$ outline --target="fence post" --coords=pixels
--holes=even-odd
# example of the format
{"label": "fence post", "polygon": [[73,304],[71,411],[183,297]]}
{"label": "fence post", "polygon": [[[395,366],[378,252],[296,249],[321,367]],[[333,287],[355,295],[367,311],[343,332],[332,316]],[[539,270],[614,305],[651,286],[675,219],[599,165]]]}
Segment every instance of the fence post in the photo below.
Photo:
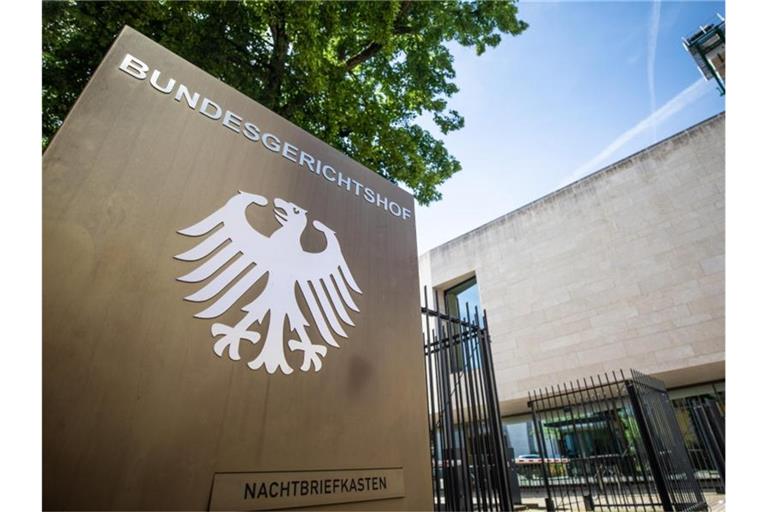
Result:
{"label": "fence post", "polygon": [[672,512],[674,511],[668,489],[666,485],[656,451],[655,451],[649,428],[638,396],[638,392],[633,382],[628,380],[625,383],[632,407],[649,461],[650,467],[664,512]]}
{"label": "fence post", "polygon": [[493,435],[494,439],[492,446],[494,453],[492,455],[495,460],[498,474],[496,479],[499,487],[499,510],[512,510],[513,506],[510,491],[506,484],[508,480],[504,441],[502,433],[503,429],[501,419],[495,373],[490,345],[491,341],[486,313],[483,313],[483,323],[481,327],[477,308],[475,308],[475,324],[478,331],[478,339],[480,347],[480,355],[486,370],[486,382],[489,417],[489,434]]}
{"label": "fence post", "polygon": [[714,421],[716,421],[711,410],[707,410],[713,405],[705,403],[692,407],[692,413],[700,425],[702,441],[712,460],[718,472],[722,486],[718,486],[716,490],[718,494],[725,494],[725,461],[724,454],[720,448],[716,435]]}
{"label": "fence post", "polygon": [[[439,510],[512,510],[512,483],[517,484],[506,457],[506,444],[498,400],[487,319],[484,314],[481,322],[477,308],[473,318],[466,306],[466,320],[441,310],[439,298],[435,290],[435,310],[428,308],[427,291],[425,287],[424,306],[420,309],[424,320],[425,364],[430,420],[430,441],[432,450],[434,509]],[[518,503],[520,494],[517,489]]]}
{"label": "fence post", "polygon": [[508,471],[507,474],[508,482],[508,486],[510,490],[510,497],[512,505],[522,504],[522,498],[515,465],[515,457],[514,448],[510,446],[508,437],[504,435],[506,450],[506,455]]}
{"label": "fence post", "polygon": [[537,417],[535,403],[536,393],[534,390],[534,398],[532,401],[529,392],[529,400],[528,405],[531,410],[533,424],[539,450],[539,456],[542,462],[541,467],[547,496],[545,499],[545,503],[547,512],[553,512],[556,510],[552,498],[552,492],[549,481],[548,474],[548,468],[546,463],[547,455],[543,430]]}

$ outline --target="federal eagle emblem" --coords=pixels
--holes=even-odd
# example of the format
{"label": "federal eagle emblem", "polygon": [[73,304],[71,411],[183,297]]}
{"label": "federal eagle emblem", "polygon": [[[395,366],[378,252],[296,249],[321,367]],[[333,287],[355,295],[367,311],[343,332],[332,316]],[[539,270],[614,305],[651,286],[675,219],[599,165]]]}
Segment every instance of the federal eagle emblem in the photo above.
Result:
{"label": "federal eagle emblem", "polygon": [[[208,319],[222,315],[266,274],[266,286],[256,299],[243,307],[245,316],[233,326],[215,322],[211,327],[211,334],[216,340],[212,349],[220,358],[226,349],[231,360],[240,360],[239,346],[243,339],[253,344],[263,342],[258,356],[247,364],[254,371],[263,366],[270,375],[279,368],[285,375],[294,372],[285,357],[284,326],[287,321],[290,334],[287,344],[290,350],[303,352],[301,371],[320,370],[327,351],[326,345],[313,343],[307,331],[309,323],[302,312],[297,297],[300,292],[323,342],[333,347],[340,347],[334,336],[348,337],[341,323],[354,326],[347,309],[359,312],[350,292],[362,294],[349,269],[334,231],[316,219],[312,224],[326,239],[326,248],[319,253],[306,252],[301,243],[301,237],[307,225],[307,210],[280,198],[274,198],[274,216],[281,226],[268,237],[253,228],[246,218],[246,210],[251,203],[263,207],[270,203],[265,197],[240,191],[221,208],[193,226],[178,231],[181,235],[206,238],[193,248],[174,257],[184,261],[198,261],[213,255],[195,269],[177,280],[192,283],[202,282],[223,269],[216,277],[184,300],[196,302],[213,301],[194,317]],[[250,328],[256,323],[263,324],[269,312],[269,319],[265,337]]]}

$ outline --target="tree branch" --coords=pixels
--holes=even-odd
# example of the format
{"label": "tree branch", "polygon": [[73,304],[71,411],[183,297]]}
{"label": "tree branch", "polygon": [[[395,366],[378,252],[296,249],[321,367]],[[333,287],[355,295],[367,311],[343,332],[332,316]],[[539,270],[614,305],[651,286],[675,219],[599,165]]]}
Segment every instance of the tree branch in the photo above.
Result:
{"label": "tree branch", "polygon": [[[345,65],[346,71],[349,72],[375,55],[383,48],[383,44],[375,41],[370,41],[365,48],[345,61]],[[413,32],[413,28],[405,24],[406,19],[410,11],[413,4],[413,0],[403,0],[401,7],[393,27],[393,35],[403,35]]]}
{"label": "tree branch", "polygon": [[381,43],[375,42],[370,42],[367,47],[357,54],[348,59],[345,63],[346,70],[349,72],[364,62],[368,60],[381,50],[383,46]]}

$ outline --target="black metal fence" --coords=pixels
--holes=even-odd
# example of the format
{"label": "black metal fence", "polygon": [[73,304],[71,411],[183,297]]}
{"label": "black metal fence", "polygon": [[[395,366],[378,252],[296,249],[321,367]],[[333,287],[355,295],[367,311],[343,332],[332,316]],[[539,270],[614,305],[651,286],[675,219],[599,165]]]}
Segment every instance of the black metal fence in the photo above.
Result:
{"label": "black metal fence", "polygon": [[725,493],[725,406],[723,396],[713,389],[713,393],[682,398],[672,400],[678,424],[681,430],[687,451],[693,466],[694,473],[702,488],[719,493]]}
{"label": "black metal fence", "polygon": [[725,492],[724,400],[717,394],[671,400],[662,382],[637,372],[605,374],[529,392],[530,429],[539,453],[523,455],[516,461],[501,421],[486,314],[465,307],[458,315],[443,310],[436,292],[430,309],[426,288],[422,313],[428,398],[428,415],[432,462],[434,510],[511,510],[520,500],[520,488],[524,489],[526,498],[542,498],[547,510],[591,511],[596,510],[691,511],[708,510],[701,488]]}
{"label": "black metal fence", "polygon": [[460,317],[452,316],[441,310],[437,294],[434,298],[434,309],[428,308],[428,296],[425,288],[422,311],[429,410],[428,414],[432,461],[434,510],[512,510],[511,480],[498,404],[497,390],[486,318],[476,310],[472,311],[466,306]]}
{"label": "black metal fence", "polygon": [[[613,373],[538,390],[529,394],[529,406],[531,411],[539,459],[528,466],[532,472],[523,478],[529,485],[539,483],[543,488],[547,510],[614,510],[683,511],[706,510],[707,506],[686,451],[686,446],[665,388],[661,382],[633,371],[631,376]],[[518,466],[518,471],[522,473],[524,466]]]}

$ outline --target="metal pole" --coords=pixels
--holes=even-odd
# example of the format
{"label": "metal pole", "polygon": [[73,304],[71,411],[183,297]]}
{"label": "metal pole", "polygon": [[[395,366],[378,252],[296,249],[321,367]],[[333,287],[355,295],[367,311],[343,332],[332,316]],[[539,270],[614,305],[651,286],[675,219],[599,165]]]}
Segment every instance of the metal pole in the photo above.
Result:
{"label": "metal pole", "polygon": [[433,359],[432,332],[430,328],[430,313],[428,307],[428,295],[427,288],[425,285],[424,290],[424,306],[423,310],[424,322],[424,335],[426,339],[426,354],[428,390],[428,408],[427,412],[429,416],[430,439],[433,488],[433,509],[440,510],[440,485],[438,473],[438,456],[436,415],[438,414],[439,404],[436,399],[434,381],[435,374],[433,366]]}
{"label": "metal pole", "polygon": [[[507,477],[506,464],[503,463],[505,459],[502,448],[503,444],[503,439],[501,433],[501,423],[496,383],[490,344],[490,337],[488,333],[487,321],[487,317],[484,311],[484,327],[479,331],[480,337],[481,354],[484,353],[483,361],[486,362],[488,370],[489,405],[492,412],[491,425],[495,440],[494,445],[495,451],[494,458],[496,459],[497,477],[499,485],[502,510],[512,510],[512,506],[509,494],[509,490],[506,486]],[[475,308],[476,325],[479,327],[478,315],[477,308]]]}
{"label": "metal pole", "polygon": [[539,449],[539,453],[542,463],[541,467],[547,496],[545,500],[545,504],[547,512],[554,512],[555,510],[554,504],[552,500],[552,493],[549,482],[547,465],[545,464],[546,456],[546,447],[544,444],[544,439],[541,425],[536,412],[536,406],[538,399],[536,391],[534,390],[532,399],[529,391],[529,407],[531,411],[537,443]]}
{"label": "metal pole", "polygon": [[651,437],[650,431],[634,381],[627,381],[626,386],[628,393],[646,451],[649,459],[649,463],[663,509],[666,512],[674,512],[668,488],[662,472],[660,461]]}

